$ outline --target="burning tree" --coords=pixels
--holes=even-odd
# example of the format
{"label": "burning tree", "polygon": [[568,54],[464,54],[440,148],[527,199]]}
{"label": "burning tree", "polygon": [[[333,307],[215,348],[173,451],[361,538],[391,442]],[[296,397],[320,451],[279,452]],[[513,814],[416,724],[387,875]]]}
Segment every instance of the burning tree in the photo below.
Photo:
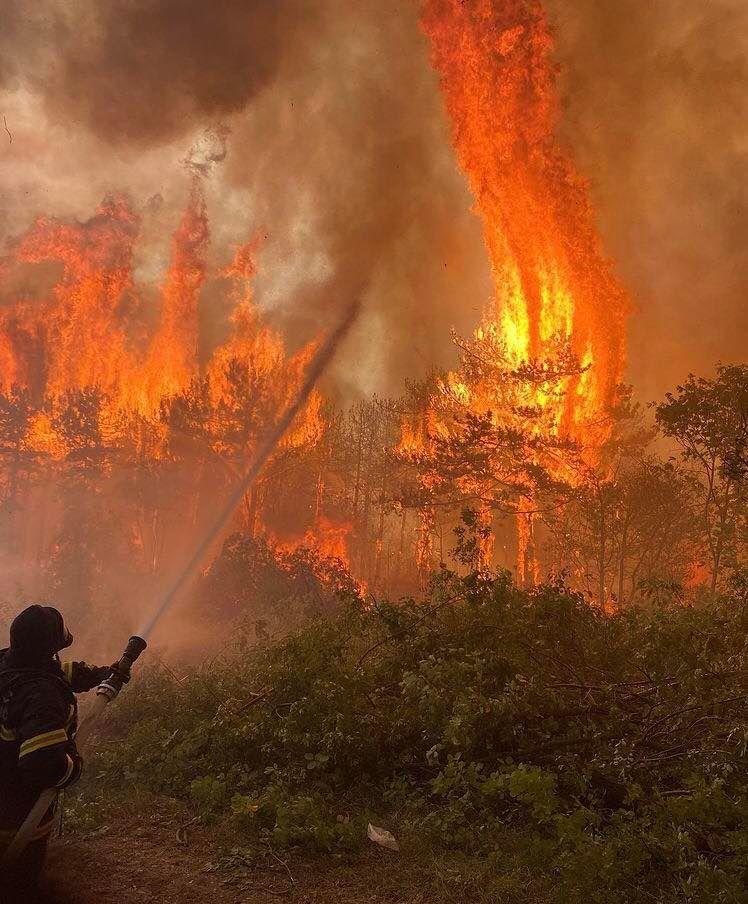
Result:
{"label": "burning tree", "polygon": [[[186,210],[172,240],[172,260],[157,294],[156,318],[147,300],[154,293],[133,279],[133,256],[141,223],[127,198],[107,198],[92,219],[78,224],[42,217],[11,246],[2,266],[34,289],[3,308],[0,323],[1,370],[0,423],[3,429],[3,496],[8,534],[17,539],[7,547],[55,586],[27,585],[26,593],[51,592],[80,606],[97,594],[115,594],[131,580],[133,573],[155,576],[211,512],[216,499],[243,469],[260,439],[296,394],[315,343],[290,356],[281,337],[264,323],[252,299],[253,244],[238,248],[231,266],[219,274],[214,284],[229,295],[234,310],[229,336],[213,350],[205,349],[199,328],[199,296],[208,276],[206,257],[210,231],[199,179],[194,179]],[[251,534],[266,530],[268,485],[280,480],[290,461],[304,459],[319,444],[324,430],[321,396],[314,392],[268,466],[263,484],[247,501],[243,526]]]}
{"label": "burning tree", "polygon": [[399,454],[412,468],[412,481],[405,485],[404,501],[422,510],[421,555],[423,568],[431,562],[434,533],[438,519],[454,525],[456,513],[463,509],[464,528],[470,528],[470,549],[463,543],[460,550],[474,568],[491,565],[494,540],[495,515],[515,515],[518,527],[517,565],[519,582],[535,582],[539,576],[534,536],[534,517],[544,510],[563,504],[584,467],[577,445],[560,434],[557,420],[560,400],[580,366],[568,355],[551,362],[510,365],[504,345],[494,331],[477,330],[472,340],[457,340],[461,352],[459,371],[435,379],[420,411],[405,420]]}
{"label": "burning tree", "polygon": [[555,359],[560,341],[583,366],[569,374],[568,390],[556,398],[560,431],[589,445],[600,444],[607,436],[606,413],[614,402],[624,365],[624,329],[629,303],[602,252],[585,183],[556,138],[558,105],[552,34],[540,0],[426,0],[423,21],[451,120],[456,153],[476,200],[495,280],[495,300],[485,316],[484,332],[500,336],[512,364]]}
{"label": "burning tree", "polygon": [[460,343],[460,370],[438,381],[419,424],[405,424],[401,449],[418,467],[420,488],[432,497],[423,505],[422,560],[427,560],[435,510],[445,493],[476,506],[476,563],[485,565],[491,558],[491,512],[512,511],[518,514],[518,578],[533,581],[538,575],[533,516],[552,504],[599,462],[602,446],[608,438],[623,367],[624,325],[628,302],[600,248],[585,184],[555,137],[558,111],[550,27],[538,0],[474,0],[426,0],[423,19],[452,123],[456,153],[474,194],[495,279],[495,296],[472,340]]}

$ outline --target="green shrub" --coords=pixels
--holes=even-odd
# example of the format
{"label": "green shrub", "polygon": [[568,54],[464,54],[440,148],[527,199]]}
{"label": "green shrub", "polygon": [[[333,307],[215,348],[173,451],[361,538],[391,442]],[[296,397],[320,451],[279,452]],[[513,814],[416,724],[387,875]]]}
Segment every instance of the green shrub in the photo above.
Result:
{"label": "green shrub", "polygon": [[521,592],[504,575],[461,578],[445,573],[435,583],[428,603],[351,603],[339,616],[312,622],[280,643],[219,667],[195,671],[182,687],[154,672],[143,677],[112,712],[109,728],[116,741],[106,745],[98,762],[113,783],[137,785],[191,801],[201,815],[231,819],[243,833],[275,843],[331,850],[362,844],[367,820],[385,820],[403,841],[482,856],[491,864],[505,855],[508,833],[520,838],[523,868],[550,876],[561,901],[604,901],[630,900],[743,902],[748,881],[748,832],[745,608],[721,598],[699,608],[657,606],[606,617],[560,585]]}

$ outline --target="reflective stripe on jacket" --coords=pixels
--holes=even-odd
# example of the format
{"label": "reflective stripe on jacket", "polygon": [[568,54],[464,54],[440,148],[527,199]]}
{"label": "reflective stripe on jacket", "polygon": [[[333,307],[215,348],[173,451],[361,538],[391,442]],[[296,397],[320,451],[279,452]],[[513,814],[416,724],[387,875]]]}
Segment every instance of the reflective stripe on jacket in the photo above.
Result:
{"label": "reflective stripe on jacket", "polygon": [[[80,762],[74,742],[77,726],[77,705],[74,693],[91,689],[109,673],[109,668],[93,668],[81,663],[71,663],[62,668],[57,660],[51,660],[40,668],[18,668],[10,651],[0,651],[0,831],[13,831],[20,826],[42,790],[54,787],[62,788],[76,780],[80,771]],[[52,808],[40,827],[50,829],[54,813]]]}

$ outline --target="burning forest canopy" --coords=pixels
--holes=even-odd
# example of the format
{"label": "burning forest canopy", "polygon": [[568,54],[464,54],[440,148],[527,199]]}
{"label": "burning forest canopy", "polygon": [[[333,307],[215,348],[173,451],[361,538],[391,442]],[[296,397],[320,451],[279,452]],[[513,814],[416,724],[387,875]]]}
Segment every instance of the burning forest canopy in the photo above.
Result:
{"label": "burning forest canopy", "polygon": [[[333,606],[336,593],[418,594],[442,565],[463,569],[507,568],[523,586],[561,577],[606,610],[637,600],[714,590],[745,564],[744,483],[748,370],[741,365],[746,313],[737,286],[745,261],[736,177],[746,118],[737,115],[738,6],[723,0],[719,23],[690,0],[620,14],[624,4],[568,4],[558,0],[425,0],[421,3],[224,3],[219,10],[173,0],[23,4],[11,0],[0,39],[0,95],[4,119],[0,342],[4,598],[10,610],[23,600],[52,597],[82,620],[91,610],[132,629],[297,391],[317,344],[362,285],[364,313],[332,373],[312,395],[237,512],[232,538],[206,567],[188,622],[224,615],[276,620]],[[700,126],[705,82],[728,98],[716,148]],[[649,101],[681,92],[679,146],[674,152]],[[708,151],[699,178],[685,191],[679,184]],[[682,213],[689,205],[701,213],[685,229]],[[695,281],[693,255],[709,274]],[[626,68],[636,45],[639,69]],[[641,405],[655,397],[654,417]]]}

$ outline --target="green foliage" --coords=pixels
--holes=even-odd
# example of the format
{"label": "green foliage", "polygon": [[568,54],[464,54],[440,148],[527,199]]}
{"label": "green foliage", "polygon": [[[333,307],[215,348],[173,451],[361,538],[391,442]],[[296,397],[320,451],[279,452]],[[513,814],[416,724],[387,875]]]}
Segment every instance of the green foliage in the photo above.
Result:
{"label": "green foliage", "polygon": [[719,365],[714,379],[698,378],[692,374],[656,408],[656,420],[663,434],[673,439],[680,446],[682,457],[700,473],[703,485],[700,526],[708,548],[712,575],[711,588],[716,589],[727,564],[732,571],[743,564],[746,511],[746,481],[748,434],[748,365]]}
{"label": "green foliage", "polygon": [[228,537],[218,556],[202,579],[193,606],[193,621],[238,618],[248,611],[252,612],[262,634],[305,623],[310,617],[339,611],[342,597],[357,595],[356,585],[343,562],[333,557],[328,557],[304,547],[286,552],[279,551],[264,539],[239,532]]}
{"label": "green foliage", "polygon": [[[733,458],[744,459],[748,408],[748,365],[718,365],[713,379],[689,375],[682,385],[678,386],[675,393],[668,393],[664,402],[656,407],[657,423],[665,435],[675,438],[681,445],[687,458],[705,463],[715,461],[719,464]],[[744,472],[740,467],[738,476]]]}
{"label": "green foliage", "polygon": [[462,852],[501,869],[507,858],[507,837],[514,838],[513,867],[550,879],[562,901],[744,901],[748,876],[748,728],[745,685],[748,615],[739,592],[700,608],[663,604],[606,617],[560,585],[521,592],[503,575],[474,574],[462,579],[444,572],[435,583],[428,603],[352,605],[333,619],[318,621],[250,658],[194,673],[183,687],[154,672],[140,681],[111,715],[113,737],[96,762],[116,786],[138,786],[190,801],[206,819],[229,818],[246,835],[276,844],[337,851],[363,843],[367,821],[388,825],[405,844]]}

